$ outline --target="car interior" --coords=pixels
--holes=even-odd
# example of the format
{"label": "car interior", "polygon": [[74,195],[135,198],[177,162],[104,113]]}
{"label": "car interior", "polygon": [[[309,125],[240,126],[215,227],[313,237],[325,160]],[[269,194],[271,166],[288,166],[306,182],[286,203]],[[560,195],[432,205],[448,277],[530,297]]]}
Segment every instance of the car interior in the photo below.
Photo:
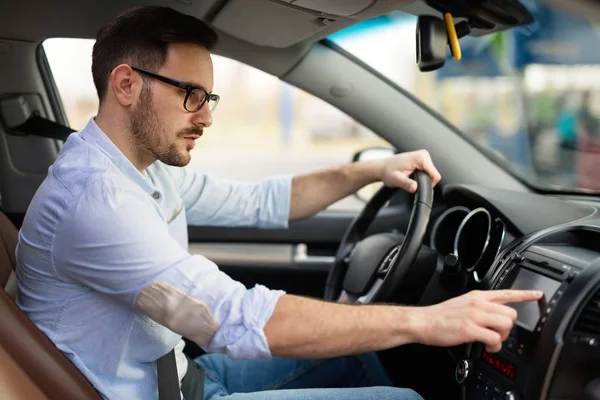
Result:
{"label": "car interior", "polygon": [[[533,186],[487,154],[441,115],[327,38],[351,26],[398,10],[419,17],[415,44],[419,55],[414,66],[424,72],[442,68],[446,57],[456,55],[449,38],[478,37],[532,23],[535,19],[518,0],[129,0],[93,2],[24,0],[0,3],[0,289],[0,397],[7,399],[100,399],[99,395],[88,381],[15,304],[16,284],[14,276],[16,236],[31,200],[61,148],[63,140],[22,125],[32,117],[70,126],[41,42],[49,38],[94,38],[99,27],[123,10],[138,5],[162,5],[199,18],[217,30],[219,43],[214,53],[254,67],[319,98],[360,122],[393,146],[392,153],[427,148],[443,178],[434,189],[423,174],[416,174],[420,188],[414,196],[399,190],[381,187],[359,212],[326,210],[308,219],[291,222],[288,229],[189,226],[190,252],[205,255],[231,276],[250,287],[258,283],[290,293],[349,303],[382,302],[426,306],[472,291],[510,288],[543,290],[542,302],[515,305],[520,317],[500,353],[490,354],[479,342],[447,349],[413,344],[378,353],[395,386],[413,388],[426,399],[583,399],[600,400],[600,196],[594,191],[553,191]],[[600,7],[591,1],[554,1],[548,2],[562,11],[599,15]],[[454,19],[456,33],[448,33],[443,17],[448,12]],[[185,351],[193,358],[203,351],[189,340]],[[369,148],[353,159],[367,155]]]}

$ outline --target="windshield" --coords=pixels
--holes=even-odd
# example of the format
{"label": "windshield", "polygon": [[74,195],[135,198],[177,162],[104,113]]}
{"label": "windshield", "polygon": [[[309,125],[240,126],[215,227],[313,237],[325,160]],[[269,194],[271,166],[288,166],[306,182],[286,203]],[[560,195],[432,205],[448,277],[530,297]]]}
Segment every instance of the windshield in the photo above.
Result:
{"label": "windshield", "polygon": [[449,57],[440,71],[421,73],[416,66],[415,34],[417,18],[410,14],[396,13],[359,23],[328,38],[415,96],[441,115],[502,165],[534,187],[556,191],[600,192],[600,31],[598,26],[582,18],[556,12],[540,6],[529,7],[537,21],[529,26],[480,37],[467,37],[460,40],[463,57],[459,62]]}

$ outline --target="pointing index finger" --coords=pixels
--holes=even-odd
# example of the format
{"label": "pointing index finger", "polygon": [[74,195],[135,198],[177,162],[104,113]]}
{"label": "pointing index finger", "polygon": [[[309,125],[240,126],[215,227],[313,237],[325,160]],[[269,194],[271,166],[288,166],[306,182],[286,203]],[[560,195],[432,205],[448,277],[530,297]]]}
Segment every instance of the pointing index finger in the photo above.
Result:
{"label": "pointing index finger", "polygon": [[485,293],[486,298],[490,301],[500,303],[499,304],[520,302],[535,301],[539,300],[545,294],[541,291],[533,290],[493,290]]}

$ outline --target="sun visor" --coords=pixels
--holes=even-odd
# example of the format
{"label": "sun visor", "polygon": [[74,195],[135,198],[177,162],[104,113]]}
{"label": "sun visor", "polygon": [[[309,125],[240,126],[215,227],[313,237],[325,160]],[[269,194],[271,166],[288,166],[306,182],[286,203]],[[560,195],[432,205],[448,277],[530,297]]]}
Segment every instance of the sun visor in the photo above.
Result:
{"label": "sun visor", "polygon": [[258,45],[282,48],[298,42],[324,29],[330,21],[326,18],[321,17],[312,13],[266,0],[254,0],[250,2],[246,0],[234,0],[227,3],[225,7],[215,17],[212,22],[213,26],[221,31],[240,39]]}
{"label": "sun visor", "polygon": [[371,6],[378,1],[374,0],[329,0],[325,1],[321,0],[280,0],[283,2],[289,3],[295,6],[311,10],[338,16],[351,16],[357,14]]}
{"label": "sun visor", "polygon": [[213,26],[223,33],[256,45],[280,48],[288,47],[309,38],[319,39],[362,20],[387,13],[398,9],[414,0],[264,0],[230,0],[210,21]]}

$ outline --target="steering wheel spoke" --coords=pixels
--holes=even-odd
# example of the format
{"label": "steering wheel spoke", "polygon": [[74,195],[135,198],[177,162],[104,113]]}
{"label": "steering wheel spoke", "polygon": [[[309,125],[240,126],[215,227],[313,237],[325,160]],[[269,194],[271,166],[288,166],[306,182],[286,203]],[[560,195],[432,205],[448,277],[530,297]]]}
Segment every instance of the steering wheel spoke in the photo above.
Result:
{"label": "steering wheel spoke", "polygon": [[369,304],[373,302],[376,297],[376,296],[384,281],[385,280],[381,278],[377,278],[373,284],[368,292],[364,295],[360,297],[356,300],[356,303],[361,304]]}
{"label": "steering wheel spoke", "polygon": [[358,297],[354,295],[349,293],[342,289],[342,291],[337,301],[338,303],[351,304],[355,304],[358,299]]}
{"label": "steering wheel spoke", "polygon": [[377,278],[367,293],[362,296],[358,296],[350,293],[342,289],[340,296],[338,298],[337,302],[347,304],[368,304],[372,302],[376,297],[377,293],[385,280],[381,278]]}
{"label": "steering wheel spoke", "polygon": [[339,259],[344,263],[347,264],[349,263],[352,255],[356,247],[356,243],[347,243],[347,244],[343,250]]}

